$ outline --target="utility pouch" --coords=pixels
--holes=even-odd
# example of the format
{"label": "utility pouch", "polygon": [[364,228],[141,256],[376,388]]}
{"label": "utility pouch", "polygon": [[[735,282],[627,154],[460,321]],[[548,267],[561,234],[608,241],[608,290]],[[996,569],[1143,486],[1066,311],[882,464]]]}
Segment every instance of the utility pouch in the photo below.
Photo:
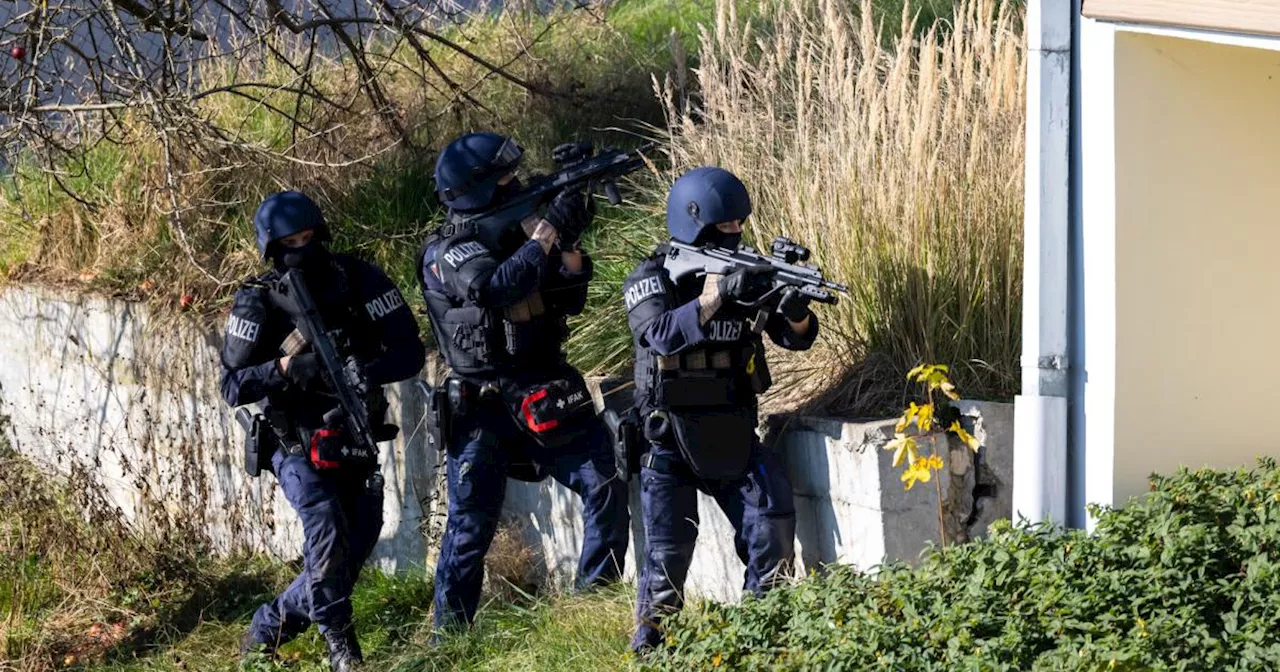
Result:
{"label": "utility pouch", "polygon": [[734,406],[737,398],[732,377],[708,374],[704,376],[697,377],[690,375],[661,379],[657,384],[656,399],[659,406],[670,408],[717,406]]}
{"label": "utility pouch", "polygon": [[511,383],[503,385],[504,401],[516,422],[521,427],[536,440],[548,447],[558,447],[577,437],[584,424],[583,420],[595,415],[593,402],[584,380],[578,374],[528,386]]}
{"label": "utility pouch", "polygon": [[670,413],[670,420],[680,452],[691,469],[699,478],[716,481],[732,481],[745,476],[756,437],[753,423],[749,417],[740,412],[711,410],[708,412]]}
{"label": "utility pouch", "polygon": [[632,407],[620,414],[611,409],[606,409],[602,416],[610,434],[614,451],[616,469],[620,478],[624,481],[629,480],[631,475],[639,473],[641,446],[639,415],[636,408]]}
{"label": "utility pouch", "polygon": [[256,478],[264,469],[269,470],[273,446],[270,428],[264,414],[251,412],[248,408],[242,407],[235,412],[235,419],[245,431],[244,450],[244,467],[247,474]]}
{"label": "utility pouch", "polygon": [[342,430],[326,426],[311,433],[309,445],[309,460],[318,469],[371,469],[377,465],[377,448],[353,446]]}

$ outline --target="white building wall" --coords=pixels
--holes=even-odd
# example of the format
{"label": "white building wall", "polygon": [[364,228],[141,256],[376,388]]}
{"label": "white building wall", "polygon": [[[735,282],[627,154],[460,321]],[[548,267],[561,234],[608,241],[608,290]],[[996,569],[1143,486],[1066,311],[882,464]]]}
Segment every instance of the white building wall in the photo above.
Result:
{"label": "white building wall", "polygon": [[1085,20],[1082,34],[1083,160],[1086,328],[1089,363],[1086,397],[1088,500],[1115,505],[1146,490],[1150,472],[1168,473],[1180,466],[1232,467],[1250,464],[1255,456],[1280,450],[1260,428],[1273,411],[1272,383],[1280,373],[1280,361],[1270,355],[1280,326],[1280,314],[1267,298],[1280,283],[1280,266],[1273,261],[1280,244],[1280,209],[1280,52],[1162,35]]}

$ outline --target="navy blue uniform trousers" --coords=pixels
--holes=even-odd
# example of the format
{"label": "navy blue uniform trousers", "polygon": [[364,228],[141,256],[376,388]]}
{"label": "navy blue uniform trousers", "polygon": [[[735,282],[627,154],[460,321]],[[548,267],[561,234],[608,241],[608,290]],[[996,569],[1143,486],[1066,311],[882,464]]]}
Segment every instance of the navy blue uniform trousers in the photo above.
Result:
{"label": "navy blue uniform trousers", "polygon": [[477,610],[484,573],[484,557],[496,533],[507,483],[507,468],[513,457],[532,459],[553,478],[582,497],[584,512],[584,541],[577,569],[577,586],[581,588],[616,581],[622,574],[629,537],[629,516],[626,484],[618,478],[607,430],[598,418],[591,418],[586,432],[570,445],[553,449],[542,446],[515,424],[500,403],[482,403],[458,423],[448,444],[447,476],[449,504],[448,518],[435,576],[435,624],[438,629],[471,623]]}
{"label": "navy blue uniform trousers", "polygon": [[352,473],[339,470],[316,470],[307,457],[300,455],[286,456],[278,450],[272,459],[273,469],[284,495],[301,519],[304,535],[303,570],[284,591],[272,601],[261,606],[253,616],[250,632],[256,642],[281,644],[294,638],[315,622],[321,631],[346,629],[351,623],[352,611],[350,596],[361,569],[376,544],[383,521],[383,492],[380,478],[370,479],[368,472]]}
{"label": "navy blue uniform trousers", "polygon": [[664,617],[681,609],[684,602],[684,589],[698,534],[697,490],[701,490],[714,498],[734,528],[736,553],[745,565],[744,589],[758,595],[789,576],[794,555],[795,515],[793,492],[781,461],[775,452],[757,443],[753,448],[749,471],[744,477],[729,481],[713,481],[697,478],[684,463],[676,446],[654,443],[649,450],[676,468],[660,471],[644,466],[641,471],[641,500],[646,539],[643,563],[640,569],[636,616],[637,628],[630,647],[636,651],[658,646],[663,638],[661,622]]}

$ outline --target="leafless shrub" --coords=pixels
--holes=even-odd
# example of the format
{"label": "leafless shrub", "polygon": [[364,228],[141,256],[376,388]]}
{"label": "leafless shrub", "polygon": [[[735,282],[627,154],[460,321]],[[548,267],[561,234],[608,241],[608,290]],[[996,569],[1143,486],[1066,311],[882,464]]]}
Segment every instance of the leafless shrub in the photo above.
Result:
{"label": "leafless shrub", "polygon": [[[46,3],[23,0],[0,6],[0,43],[10,56],[0,55],[0,178],[9,170],[20,185],[4,191],[7,214],[26,221],[22,244],[46,266],[81,270],[84,277],[146,264],[146,257],[181,255],[180,269],[193,271],[191,282],[218,288],[237,281],[255,261],[251,244],[227,231],[226,213],[249,208],[269,189],[306,186],[324,200],[351,184],[355,173],[368,178],[379,160],[427,153],[443,139],[437,134],[480,126],[500,127],[511,122],[477,92],[499,84],[518,95],[563,106],[584,105],[584,94],[539,76],[533,53],[561,20],[602,23],[598,6],[547,13],[516,2],[495,13],[466,12],[443,1],[422,3],[408,0],[321,0],[306,3],[277,0],[52,0]],[[48,199],[70,199],[66,209],[44,207]]]}

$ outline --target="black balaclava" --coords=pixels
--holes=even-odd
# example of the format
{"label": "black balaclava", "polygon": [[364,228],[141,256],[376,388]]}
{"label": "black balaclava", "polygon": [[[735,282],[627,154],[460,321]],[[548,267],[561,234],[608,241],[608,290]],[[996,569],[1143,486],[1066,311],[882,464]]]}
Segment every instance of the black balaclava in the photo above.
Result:
{"label": "black balaclava", "polygon": [[304,270],[310,270],[321,266],[328,260],[329,252],[321,241],[313,238],[304,245],[299,247],[289,247],[278,244],[274,246],[273,259],[277,268],[283,270],[294,268],[300,268]]}
{"label": "black balaclava", "polygon": [[521,181],[518,176],[506,184],[499,184],[496,189],[494,198],[491,202],[496,204],[506,200],[520,191],[522,187]]}
{"label": "black balaclava", "polygon": [[[522,220],[528,214],[523,210],[516,212],[511,211],[482,218],[476,222],[476,235],[486,247],[504,256],[512,253],[521,247],[528,239],[522,225]],[[485,209],[497,207],[518,193],[523,185],[517,176],[505,185],[498,185],[493,197]],[[480,211],[457,211],[460,216],[470,215]]]}
{"label": "black balaclava", "polygon": [[742,232],[727,234],[722,232],[713,225],[707,225],[700,233],[696,242],[700,245],[712,244],[717,247],[734,250],[738,249],[742,242]]}

